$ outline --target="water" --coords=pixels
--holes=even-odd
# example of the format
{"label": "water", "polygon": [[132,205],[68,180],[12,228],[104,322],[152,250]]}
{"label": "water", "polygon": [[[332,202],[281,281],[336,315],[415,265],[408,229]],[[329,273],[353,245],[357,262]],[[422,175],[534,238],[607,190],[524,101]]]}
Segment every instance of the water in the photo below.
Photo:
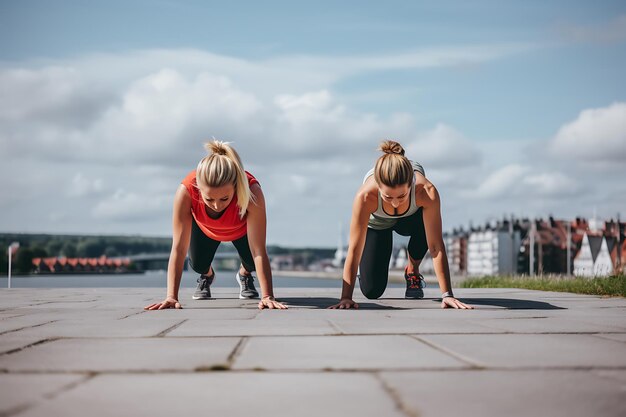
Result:
{"label": "water", "polygon": [[[73,274],[63,275],[59,274],[51,275],[19,276],[12,276],[12,288],[84,288],[105,287],[109,288],[124,287],[135,287],[144,288],[149,287],[166,288],[167,279],[165,271],[150,271],[143,274],[131,274],[109,275],[88,274],[82,275]],[[340,291],[342,284],[341,279],[333,279],[285,276],[273,276],[274,288],[286,287],[327,288],[336,288]],[[239,288],[235,280],[233,271],[216,271],[216,278],[211,287],[230,288]],[[198,274],[192,271],[184,271],[180,286],[187,288],[196,286]],[[0,277],[0,288],[7,288],[8,277]],[[400,286],[397,284],[389,283],[389,287]]]}

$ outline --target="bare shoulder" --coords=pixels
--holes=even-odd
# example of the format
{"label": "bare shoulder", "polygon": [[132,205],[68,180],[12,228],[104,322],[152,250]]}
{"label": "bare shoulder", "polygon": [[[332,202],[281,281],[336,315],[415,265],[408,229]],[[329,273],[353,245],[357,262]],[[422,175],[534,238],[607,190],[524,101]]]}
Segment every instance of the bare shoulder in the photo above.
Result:
{"label": "bare shoulder", "polygon": [[250,185],[251,198],[252,197],[250,202],[248,206],[248,212],[265,211],[265,204],[264,195],[261,186],[257,183]]}
{"label": "bare shoulder", "polygon": [[250,186],[250,190],[252,194],[256,197],[261,198],[263,197],[263,192],[261,187],[260,184],[256,183],[255,183]]}
{"label": "bare shoulder", "polygon": [[439,194],[435,185],[423,176],[416,172],[416,202],[418,206],[426,207],[439,204]]}
{"label": "bare shoulder", "polygon": [[187,205],[191,206],[191,196],[185,185],[181,184],[178,187],[174,198],[175,204]]}
{"label": "bare shoulder", "polygon": [[378,186],[372,176],[366,180],[364,184],[359,188],[355,197],[354,206],[366,211],[369,213],[373,213],[376,209],[378,205]]}

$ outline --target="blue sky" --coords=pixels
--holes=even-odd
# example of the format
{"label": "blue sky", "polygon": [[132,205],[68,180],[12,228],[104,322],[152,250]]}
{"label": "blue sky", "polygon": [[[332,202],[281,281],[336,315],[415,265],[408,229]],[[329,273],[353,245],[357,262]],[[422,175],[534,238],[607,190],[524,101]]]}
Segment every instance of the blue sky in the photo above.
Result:
{"label": "blue sky", "polygon": [[[269,242],[276,244],[335,244],[337,224],[348,222],[352,197],[362,176],[376,157],[376,143],[384,137],[396,137],[422,165],[443,196],[444,227],[480,222],[507,214],[567,217],[592,214],[594,205],[601,216],[625,215],[626,187],[623,182],[626,153],[626,82],[626,4],[618,1],[355,2],[61,1],[0,1],[0,115],[0,146],[3,178],[16,169],[27,172],[19,182],[2,186],[0,231],[168,234],[171,198],[177,183],[202,155],[202,141],[212,136],[234,141],[250,170],[261,176],[271,202]],[[290,232],[300,213],[318,207],[299,237]],[[35,207],[43,195],[50,208],[43,217]]]}

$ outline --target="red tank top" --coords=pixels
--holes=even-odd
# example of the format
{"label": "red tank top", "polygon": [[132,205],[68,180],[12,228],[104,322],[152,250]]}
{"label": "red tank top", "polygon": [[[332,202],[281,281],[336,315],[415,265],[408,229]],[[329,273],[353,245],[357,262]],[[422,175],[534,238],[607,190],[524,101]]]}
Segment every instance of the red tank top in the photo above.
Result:
{"label": "red tank top", "polygon": [[[196,171],[192,170],[185,178],[182,183],[187,189],[191,197],[192,204],[191,211],[193,216],[201,230],[209,237],[218,241],[231,241],[236,240],[246,235],[247,231],[247,214],[241,219],[239,215],[240,210],[237,204],[237,196],[235,195],[227,207],[218,219],[213,219],[207,214],[205,203],[203,202],[201,194],[197,186],[196,177]],[[253,175],[246,171],[249,185],[258,184],[258,180]]]}

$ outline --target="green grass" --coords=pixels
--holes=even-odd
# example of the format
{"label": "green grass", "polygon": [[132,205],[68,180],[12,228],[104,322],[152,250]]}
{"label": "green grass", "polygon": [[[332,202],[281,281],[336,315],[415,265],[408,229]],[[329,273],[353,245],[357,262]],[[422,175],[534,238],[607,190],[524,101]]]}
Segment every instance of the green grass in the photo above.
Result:
{"label": "green grass", "polygon": [[488,276],[477,278],[471,278],[460,283],[462,288],[520,288],[547,291],[566,292],[597,295],[604,296],[617,296],[626,297],[626,275],[618,275],[607,277],[586,278],[580,277],[571,277],[555,275],[549,276]]}

